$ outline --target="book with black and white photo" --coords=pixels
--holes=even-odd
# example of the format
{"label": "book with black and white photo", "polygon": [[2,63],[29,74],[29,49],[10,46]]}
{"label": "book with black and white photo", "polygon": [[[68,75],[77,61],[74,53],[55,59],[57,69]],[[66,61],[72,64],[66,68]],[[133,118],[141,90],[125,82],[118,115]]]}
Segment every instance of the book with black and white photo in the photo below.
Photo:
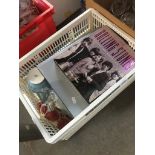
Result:
{"label": "book with black and white photo", "polygon": [[58,54],[54,59],[57,65],[66,76],[77,89],[79,92],[88,103],[90,103],[116,83],[124,76],[128,73],[134,68],[135,62],[134,52],[132,48],[121,38],[114,32],[106,26],[105,26],[83,37],[76,41],[66,49]]}

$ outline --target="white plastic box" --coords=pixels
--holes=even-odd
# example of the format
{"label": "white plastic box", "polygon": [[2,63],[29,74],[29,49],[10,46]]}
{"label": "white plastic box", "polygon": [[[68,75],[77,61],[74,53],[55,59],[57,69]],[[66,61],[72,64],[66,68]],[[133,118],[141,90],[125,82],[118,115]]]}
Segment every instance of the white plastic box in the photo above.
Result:
{"label": "white plastic box", "polygon": [[53,35],[38,46],[26,55],[20,59],[19,65],[20,69],[19,68],[20,74],[20,98],[24,105],[27,110],[32,118],[33,121],[36,125],[47,142],[53,144],[61,140],[67,140],[102,109],[121,92],[134,81],[134,69],[125,76],[104,93],[95,100],[86,108],[79,114],[70,122],[66,126],[60,130],[57,129],[45,119],[39,117],[39,116],[34,103],[36,102],[35,96],[28,91],[26,84],[24,80],[30,69],[36,66],[40,63],[48,58],[55,53],[59,51],[83,35],[88,33],[103,25],[107,25],[122,37],[126,40],[133,49],[135,48],[135,43],[134,39],[111,22],[93,9],[89,9],[74,20]]}

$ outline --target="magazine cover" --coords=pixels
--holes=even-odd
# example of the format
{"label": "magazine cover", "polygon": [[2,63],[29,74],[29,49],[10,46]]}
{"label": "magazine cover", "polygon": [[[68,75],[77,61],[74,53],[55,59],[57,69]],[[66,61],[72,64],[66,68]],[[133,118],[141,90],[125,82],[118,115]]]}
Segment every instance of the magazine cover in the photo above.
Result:
{"label": "magazine cover", "polygon": [[94,32],[83,37],[75,42],[66,49],[59,54],[54,60],[58,66],[68,78],[77,89],[89,104],[94,100],[100,95],[121,79],[125,75],[133,69],[135,63],[134,52],[124,40],[119,37],[116,33],[106,26],[104,26]]}

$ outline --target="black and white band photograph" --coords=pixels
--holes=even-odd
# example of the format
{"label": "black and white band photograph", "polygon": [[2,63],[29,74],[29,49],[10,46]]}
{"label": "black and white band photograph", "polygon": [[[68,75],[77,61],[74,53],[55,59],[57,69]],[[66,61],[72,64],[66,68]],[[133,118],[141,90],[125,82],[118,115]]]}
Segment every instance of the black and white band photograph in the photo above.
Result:
{"label": "black and white band photograph", "polygon": [[59,55],[54,59],[56,63],[59,67],[69,79],[78,90],[88,103],[90,103],[94,100],[100,95],[107,90],[114,84],[121,79],[122,75],[121,71],[119,67],[106,53],[98,44],[97,45],[94,38],[89,36],[82,39],[77,43],[68,48],[67,50]]}

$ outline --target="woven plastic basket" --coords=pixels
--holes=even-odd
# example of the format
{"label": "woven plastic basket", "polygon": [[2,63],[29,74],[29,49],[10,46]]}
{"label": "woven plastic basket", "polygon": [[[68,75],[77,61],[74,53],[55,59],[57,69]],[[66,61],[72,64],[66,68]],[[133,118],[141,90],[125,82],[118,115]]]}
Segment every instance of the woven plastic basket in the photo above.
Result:
{"label": "woven plastic basket", "polygon": [[125,76],[118,82],[94,101],[77,116],[63,128],[60,130],[57,129],[46,120],[40,117],[36,108],[35,104],[37,100],[34,95],[29,92],[26,85],[25,78],[28,74],[29,70],[48,58],[55,53],[58,52],[77,39],[82,36],[90,32],[103,25],[107,25],[127,41],[130,46],[134,49],[135,47],[135,42],[133,38],[120,29],[114,24],[93,9],[89,9],[86,11],[60,30],[53,35],[20,59],[19,65],[20,79],[20,98],[24,105],[27,110],[32,118],[33,122],[35,123],[45,139],[49,143],[55,143],[61,140],[68,139],[102,109],[113,99],[129,85],[134,81],[134,69]]}

